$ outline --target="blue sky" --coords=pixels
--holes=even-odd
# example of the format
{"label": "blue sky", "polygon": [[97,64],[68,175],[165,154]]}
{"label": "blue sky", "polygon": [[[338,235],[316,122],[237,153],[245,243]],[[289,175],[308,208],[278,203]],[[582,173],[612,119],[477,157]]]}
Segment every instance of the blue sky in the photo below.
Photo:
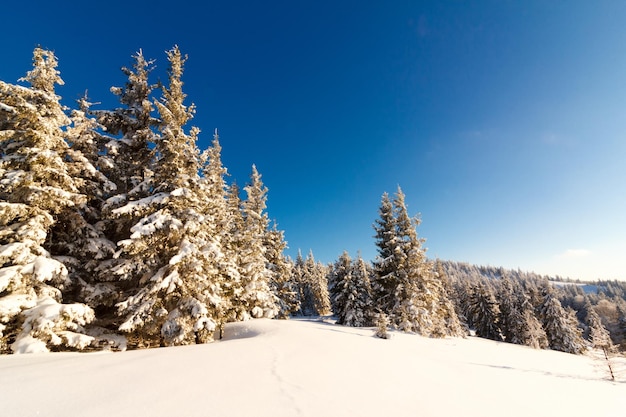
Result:
{"label": "blue sky", "polygon": [[286,233],[291,255],[312,249],[317,259],[330,263],[345,250],[372,259],[375,255],[373,224],[383,192],[403,187],[410,214],[422,213],[418,234],[426,238],[429,256],[580,278],[626,279],[626,25],[626,1],[470,1],[464,2],[402,1],[160,1],[54,2],[34,0],[28,3],[11,2],[3,7],[0,79],[12,83],[29,71],[33,47],[37,45],[56,51],[65,85],[57,90],[67,105],[85,92],[104,109],[117,105],[108,88],[126,81],[119,67],[132,64],[131,56],[142,47],[145,56],[156,59],[155,75],[165,80],[165,51],[176,44],[189,56],[184,79],[189,100],[198,106],[193,124],[202,129],[200,148],[209,145],[214,127],[220,131],[224,163],[240,186],[247,181],[252,163],[256,164],[269,190],[269,214]]}

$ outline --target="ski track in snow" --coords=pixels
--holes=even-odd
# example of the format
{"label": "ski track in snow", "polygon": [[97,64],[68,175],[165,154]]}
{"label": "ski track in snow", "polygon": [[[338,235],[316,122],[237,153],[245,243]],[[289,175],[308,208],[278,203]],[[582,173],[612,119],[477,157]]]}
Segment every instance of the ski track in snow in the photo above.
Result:
{"label": "ski track in snow", "polygon": [[[0,415],[10,417],[41,416],[62,417],[210,416],[249,417],[389,416],[538,417],[549,416],[588,417],[622,417],[626,407],[626,382],[607,382],[602,365],[589,357],[533,349],[475,338],[431,339],[395,332],[390,340],[374,338],[372,329],[351,328],[310,320],[262,320],[227,325],[224,340],[213,344],[113,353],[62,353],[0,356]],[[626,381],[626,368],[620,379]]]}

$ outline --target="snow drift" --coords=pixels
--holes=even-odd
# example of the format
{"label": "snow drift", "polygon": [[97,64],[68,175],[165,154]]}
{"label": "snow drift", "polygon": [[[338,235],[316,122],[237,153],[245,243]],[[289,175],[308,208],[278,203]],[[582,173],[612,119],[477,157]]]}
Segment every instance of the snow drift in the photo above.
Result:
{"label": "snow drift", "polygon": [[602,366],[590,357],[530,348],[475,338],[432,339],[396,332],[390,340],[374,338],[372,328],[349,328],[319,321],[295,320],[284,321],[260,319],[227,325],[225,340],[211,344],[113,353],[64,353],[0,356],[0,402],[3,415],[16,417],[37,415],[106,417],[113,416],[301,416],[549,416],[622,416],[626,407],[626,383],[605,381]]}

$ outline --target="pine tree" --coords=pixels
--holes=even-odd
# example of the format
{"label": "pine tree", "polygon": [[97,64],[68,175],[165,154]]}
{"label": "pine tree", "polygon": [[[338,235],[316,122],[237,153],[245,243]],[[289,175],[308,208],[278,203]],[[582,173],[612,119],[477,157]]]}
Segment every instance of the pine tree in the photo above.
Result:
{"label": "pine tree", "polygon": [[238,188],[235,183],[230,190],[226,184],[225,178],[228,174],[221,160],[221,146],[218,133],[216,128],[211,146],[203,153],[202,160],[207,162],[203,168],[203,175],[201,182],[204,203],[203,210],[210,246],[219,256],[214,257],[218,276],[220,281],[221,299],[218,324],[221,338],[222,332],[222,325],[224,321],[232,320],[234,296],[241,293],[241,280],[236,261],[236,249],[234,243],[236,232],[240,227],[238,221],[242,219]]}
{"label": "pine tree", "polygon": [[607,351],[611,351],[614,347],[609,333],[603,324],[599,316],[591,304],[588,301],[585,306],[586,314],[586,323],[589,329],[589,333],[588,337],[592,347]]}
{"label": "pine tree", "polygon": [[118,304],[118,312],[123,319],[120,329],[135,338],[137,344],[177,345],[210,341],[223,320],[223,306],[219,265],[224,255],[215,231],[207,220],[207,197],[199,175],[203,162],[196,145],[198,130],[193,127],[188,135],[183,128],[194,114],[194,107],[185,105],[181,78],[185,60],[177,46],[167,53],[170,64],[168,88],[163,88],[163,100],[155,103],[162,120],[160,127],[161,135],[157,141],[155,150],[158,157],[153,176],[149,177],[151,196],[131,202],[113,211],[117,215],[138,214],[143,216],[131,229],[131,237],[120,242],[119,255],[124,261],[112,270],[120,279],[139,284],[137,288],[131,287],[129,296]]}
{"label": "pine tree", "polygon": [[275,298],[269,288],[270,272],[266,267],[266,249],[264,245],[265,237],[268,232],[269,220],[265,212],[267,195],[267,189],[263,184],[259,173],[253,164],[250,184],[243,188],[247,194],[247,198],[242,205],[244,221],[243,225],[244,243],[240,249],[241,268],[240,272],[244,290],[243,299],[248,313],[253,317],[258,318],[262,317],[273,318],[277,313],[277,308],[275,304]]}
{"label": "pine tree", "polygon": [[336,323],[348,326],[359,327],[371,326],[372,322],[372,313],[370,309],[371,299],[370,270],[365,262],[360,255],[355,260],[348,265],[348,269],[337,282],[339,289],[336,296],[336,303],[338,310],[334,311],[338,319]]}
{"label": "pine tree", "polygon": [[577,326],[577,320],[574,314],[563,309],[560,302],[554,294],[548,290],[544,296],[544,300],[540,308],[540,313],[542,324],[547,336],[549,347],[551,349],[576,354],[584,353],[585,348],[581,333]]}
{"label": "pine tree", "polygon": [[309,295],[307,277],[305,270],[305,264],[304,259],[300,250],[299,249],[296,258],[291,269],[291,282],[293,283],[296,295],[298,310],[295,312],[300,315],[306,315],[309,302],[307,299]]}
{"label": "pine tree", "polygon": [[536,348],[547,348],[548,344],[546,335],[539,321],[534,314],[534,308],[530,302],[530,298],[519,283],[505,276],[502,280],[498,294],[498,300],[501,312],[500,316],[501,318],[500,327],[505,341],[511,343],[524,345]]}
{"label": "pine tree", "polygon": [[287,246],[284,237],[283,231],[277,230],[275,223],[271,229],[264,236],[265,255],[267,264],[266,265],[269,275],[269,282],[270,288],[275,297],[275,301],[277,309],[277,318],[287,319],[292,314],[299,310],[299,303],[296,289],[294,283],[291,279],[293,263],[283,254]]}
{"label": "pine tree", "polygon": [[502,340],[500,325],[500,311],[498,303],[490,287],[484,284],[479,282],[472,290],[469,297],[468,316],[472,325],[475,329],[477,336],[498,341]]}
{"label": "pine tree", "polygon": [[328,284],[326,267],[322,264],[315,261],[314,256],[311,250],[304,261],[299,251],[295,266],[295,272],[300,283],[300,313],[305,316],[316,315],[323,316],[331,313],[330,297],[328,291]]}
{"label": "pine tree", "polygon": [[376,308],[389,316],[392,325],[404,331],[415,332],[428,336],[440,337],[451,334],[458,334],[459,328],[458,319],[441,283],[433,270],[433,265],[427,258],[423,247],[424,239],[418,238],[416,228],[420,222],[418,218],[412,218],[408,215],[403,191],[399,188],[392,202],[384,193],[379,211],[380,217],[375,223],[376,241],[378,256],[374,264],[375,278],[372,284]]}
{"label": "pine tree", "polygon": [[388,328],[390,324],[389,320],[386,314],[380,311],[377,316],[375,324],[376,328],[374,335],[379,338],[385,339],[389,339],[390,335],[388,332]]}
{"label": "pine tree", "polygon": [[82,207],[88,198],[79,191],[80,184],[72,178],[70,165],[72,158],[63,132],[69,123],[54,86],[64,84],[57,69],[57,60],[52,52],[37,48],[33,52],[33,69],[21,80],[29,83],[31,88],[0,82],[0,201],[0,259],[3,266],[0,270],[0,349],[18,352],[40,352],[61,347],[83,349],[94,340],[85,335],[83,326],[94,319],[94,310],[83,304],[62,304],[62,291],[73,287],[66,266],[52,257],[49,251],[48,240],[56,219],[63,216],[66,211]]}
{"label": "pine tree", "polygon": [[393,206],[388,194],[385,192],[382,197],[381,204],[379,211],[379,219],[375,220],[374,228],[376,232],[375,237],[375,242],[378,249],[378,255],[373,263],[375,274],[375,278],[372,283],[373,299],[374,305],[376,309],[382,312],[390,312],[395,303],[393,296],[397,285],[397,280],[395,274],[398,267],[394,254],[397,239],[395,219],[393,211]]}
{"label": "pine tree", "polygon": [[352,273],[352,260],[347,251],[344,251],[342,254],[333,265],[328,276],[329,290],[329,294],[332,310],[335,315],[339,315],[339,312],[344,310],[346,299],[342,296],[343,290],[343,283],[346,279],[346,277]]}
{"label": "pine tree", "polygon": [[72,110],[71,117],[72,125],[66,129],[66,136],[70,146],[66,159],[69,173],[77,183],[78,190],[88,198],[85,204],[65,210],[57,216],[57,220],[51,231],[49,238],[51,252],[68,267],[70,277],[74,285],[72,292],[75,299],[97,309],[102,314],[104,308],[112,308],[117,300],[117,291],[114,285],[107,281],[108,274],[99,274],[105,262],[109,262],[115,252],[116,246],[106,235],[107,226],[102,217],[102,208],[104,201],[115,193],[117,187],[104,173],[113,173],[109,168],[111,163],[105,153],[105,145],[108,140],[97,131],[102,128],[93,117],[88,114],[90,103],[84,98],[79,100],[80,110]]}
{"label": "pine tree", "polygon": [[152,115],[155,108],[151,96],[156,86],[149,83],[149,76],[154,67],[154,61],[145,59],[141,50],[133,57],[134,63],[132,68],[122,67],[122,71],[127,77],[127,81],[124,87],[112,87],[111,92],[117,96],[123,107],[112,110],[89,110],[96,117],[98,122],[111,137],[106,144],[106,153],[109,163],[107,169],[114,172],[110,177],[115,179],[118,193],[118,197],[109,203],[115,208],[122,205],[131,198],[137,199],[146,196],[149,191],[144,187],[140,187],[152,174],[151,169],[153,157],[151,148],[156,140],[156,130],[161,122]]}

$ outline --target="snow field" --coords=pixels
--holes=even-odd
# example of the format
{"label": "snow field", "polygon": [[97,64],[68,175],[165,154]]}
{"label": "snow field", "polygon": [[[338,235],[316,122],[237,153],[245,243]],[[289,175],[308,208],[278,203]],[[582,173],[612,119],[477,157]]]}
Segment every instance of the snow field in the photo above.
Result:
{"label": "snow field", "polygon": [[626,407],[626,383],[605,381],[602,366],[589,357],[529,348],[475,338],[430,339],[396,332],[390,340],[376,339],[371,328],[350,328],[317,321],[297,320],[284,321],[261,319],[227,325],[224,340],[213,344],[112,353],[64,353],[0,356],[0,400],[2,415],[18,417],[38,415],[55,416],[256,416],[288,417],[301,416],[534,416],[622,416]]}

